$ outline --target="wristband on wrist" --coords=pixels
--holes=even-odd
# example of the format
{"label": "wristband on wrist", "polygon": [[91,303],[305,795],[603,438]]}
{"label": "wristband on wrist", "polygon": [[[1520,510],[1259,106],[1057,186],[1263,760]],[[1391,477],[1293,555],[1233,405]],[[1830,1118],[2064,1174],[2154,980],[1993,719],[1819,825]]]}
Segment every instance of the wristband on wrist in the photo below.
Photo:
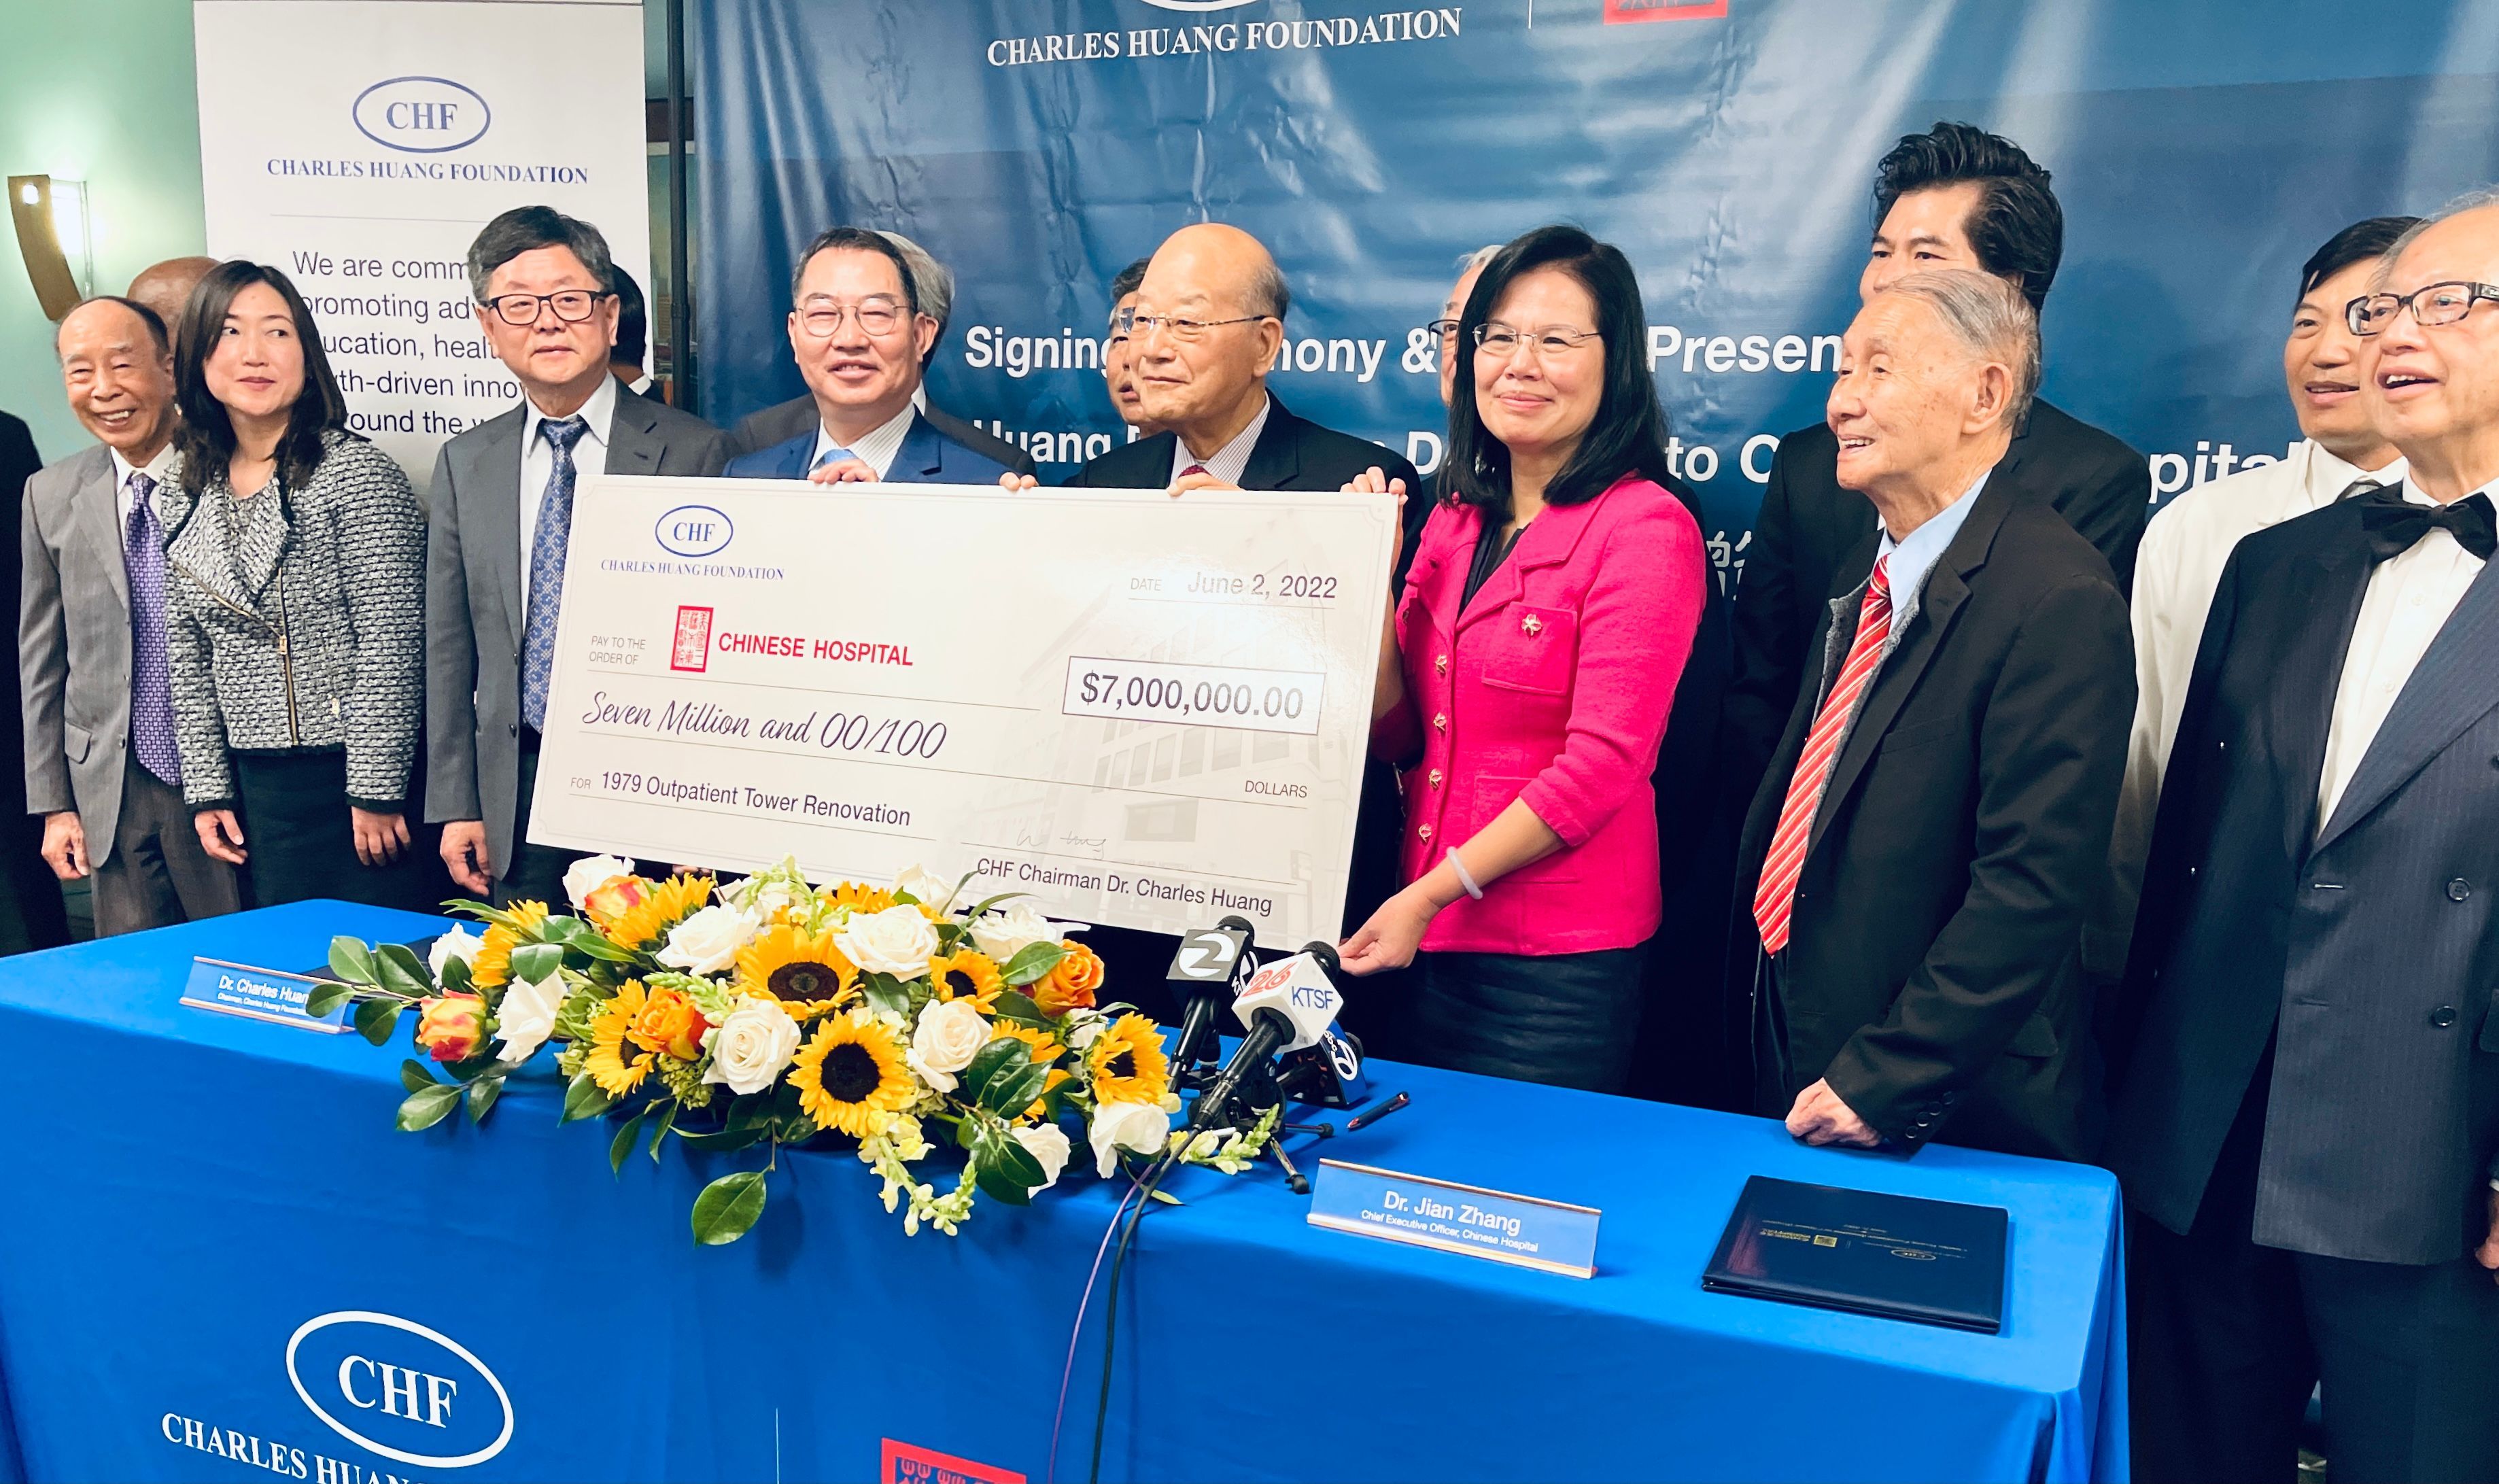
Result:
{"label": "wristband on wrist", "polygon": [[1484,890],[1474,879],[1464,864],[1456,848],[1449,848],[1446,853],[1445,858],[1452,868],[1460,884],[1470,898],[1479,901],[1484,897]]}

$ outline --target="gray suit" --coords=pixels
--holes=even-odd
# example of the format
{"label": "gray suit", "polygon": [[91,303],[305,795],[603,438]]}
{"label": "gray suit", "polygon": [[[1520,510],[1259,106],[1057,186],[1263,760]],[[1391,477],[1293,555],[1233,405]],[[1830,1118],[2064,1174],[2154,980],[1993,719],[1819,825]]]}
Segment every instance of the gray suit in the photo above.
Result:
{"label": "gray suit", "polygon": [[28,811],[39,815],[76,809],[87,841],[99,934],[132,931],[234,910],[240,903],[234,872],[202,853],[180,795],[132,763],[129,745],[132,635],[114,459],[99,445],[49,466],[27,479],[24,493],[19,656]]}
{"label": "gray suit", "polygon": [[[430,822],[483,821],[495,877],[508,880],[517,865],[521,793],[520,656],[523,628],[520,471],[526,408],[517,407],[452,438],[439,453],[430,490],[427,597],[427,817]],[[727,457],[723,434],[692,415],[643,398],[619,396],[608,431],[605,470],[612,474],[709,476],[720,473]]]}

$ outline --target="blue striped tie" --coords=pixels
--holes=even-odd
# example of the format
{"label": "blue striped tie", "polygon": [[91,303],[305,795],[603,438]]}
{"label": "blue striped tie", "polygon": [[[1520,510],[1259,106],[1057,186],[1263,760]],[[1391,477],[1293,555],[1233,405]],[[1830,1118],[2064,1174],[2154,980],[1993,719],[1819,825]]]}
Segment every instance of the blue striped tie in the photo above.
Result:
{"label": "blue striped tie", "polygon": [[533,730],[542,730],[556,640],[576,476],[571,449],[588,432],[586,420],[578,416],[539,422],[539,431],[553,449],[553,467],[537,514],[533,539],[523,645],[522,720]]}

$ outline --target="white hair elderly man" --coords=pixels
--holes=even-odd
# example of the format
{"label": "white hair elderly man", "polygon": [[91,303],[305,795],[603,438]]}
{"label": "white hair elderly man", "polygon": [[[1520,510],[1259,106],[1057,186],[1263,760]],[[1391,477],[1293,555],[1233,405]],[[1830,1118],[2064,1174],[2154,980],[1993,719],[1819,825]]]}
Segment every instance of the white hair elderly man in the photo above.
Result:
{"label": "white hair elderly man", "polygon": [[2105,559],[2044,502],[1993,476],[2038,383],[2035,315],[2017,290],[1991,274],[1954,270],[1910,274],[1869,296],[1843,339],[1842,366],[1826,406],[1841,484],[1869,500],[1880,521],[1844,565],[1784,735],[1746,823],[1739,877],[1759,937],[1760,1108],[1805,1143],[1914,1148],[1931,1140],[2076,1160],[2092,1152],[2098,1078],[2079,955],[2084,911],[2102,876],[2135,690],[2126,603]]}
{"label": "white hair elderly man", "polygon": [[1484,267],[1499,253],[1503,244],[1492,242],[1461,256],[1456,262],[1460,272],[1444,305],[1442,316],[1424,327],[1437,339],[1440,394],[1444,407],[1453,401],[1455,369],[1458,358],[1458,337],[1464,306]]}

